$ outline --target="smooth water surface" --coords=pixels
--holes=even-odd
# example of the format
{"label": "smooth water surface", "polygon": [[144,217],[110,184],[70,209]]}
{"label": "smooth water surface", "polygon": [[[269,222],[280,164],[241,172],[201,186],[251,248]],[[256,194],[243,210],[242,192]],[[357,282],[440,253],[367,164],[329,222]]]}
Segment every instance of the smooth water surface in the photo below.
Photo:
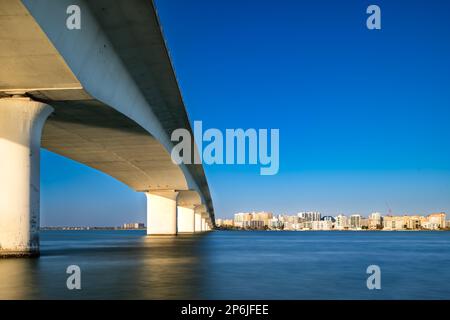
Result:
{"label": "smooth water surface", "polygon": [[[37,259],[0,259],[0,299],[248,299],[450,299],[450,232],[292,232],[217,231],[199,235],[183,235],[176,237],[147,237],[144,231],[43,231],[41,235],[41,257]],[[378,265],[381,269],[382,290],[368,290],[366,284],[367,277],[366,270],[369,265]],[[81,290],[68,290],[66,286],[67,277],[66,270],[69,265],[78,265],[81,269]]]}

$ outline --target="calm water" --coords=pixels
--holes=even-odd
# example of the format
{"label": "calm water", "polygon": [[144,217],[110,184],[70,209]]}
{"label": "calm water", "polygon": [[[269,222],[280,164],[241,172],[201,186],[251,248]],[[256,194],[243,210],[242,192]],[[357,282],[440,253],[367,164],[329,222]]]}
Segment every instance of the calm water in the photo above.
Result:
{"label": "calm water", "polygon": [[[48,231],[41,234],[41,248],[42,256],[38,259],[12,259],[0,260],[0,299],[57,299],[71,299],[75,298],[98,299],[118,298],[133,299],[450,299],[450,232],[213,232],[203,235],[154,238],[146,237],[144,231]],[[82,273],[82,291],[70,291],[66,289],[66,267],[73,264],[80,266]],[[380,265],[382,273],[382,290],[369,291],[366,286],[366,267],[372,264]]]}

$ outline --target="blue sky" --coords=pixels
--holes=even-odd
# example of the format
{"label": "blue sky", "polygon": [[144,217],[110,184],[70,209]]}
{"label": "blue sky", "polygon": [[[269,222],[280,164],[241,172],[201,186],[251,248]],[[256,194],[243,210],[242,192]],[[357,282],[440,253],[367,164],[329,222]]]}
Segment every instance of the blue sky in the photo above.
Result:
{"label": "blue sky", "polygon": [[[425,214],[434,211],[450,211],[450,41],[450,1],[326,1],[322,0],[294,1],[237,0],[215,1],[157,0],[156,4],[187,109],[191,121],[202,120],[204,128],[280,128],[280,172],[274,176],[260,176],[258,166],[205,166],[217,217],[230,216],[237,211],[268,210],[277,213],[293,213],[303,210],[319,210],[325,214],[386,212],[389,206],[395,214],[410,213]],[[145,221],[145,198],[106,175],[43,150],[42,157],[42,225],[115,225],[129,221]],[[366,27],[366,9],[369,4],[379,4],[382,14],[382,30],[369,31]]]}

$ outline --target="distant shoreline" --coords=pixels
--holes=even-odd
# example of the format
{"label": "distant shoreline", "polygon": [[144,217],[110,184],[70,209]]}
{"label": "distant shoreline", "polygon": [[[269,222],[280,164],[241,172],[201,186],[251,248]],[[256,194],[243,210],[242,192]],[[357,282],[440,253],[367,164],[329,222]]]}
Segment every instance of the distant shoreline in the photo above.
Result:
{"label": "distant shoreline", "polygon": [[226,228],[218,228],[215,230],[222,231],[256,231],[279,232],[344,232],[348,231],[353,232],[426,232],[441,231],[445,232],[450,230],[449,228],[443,229],[413,229],[393,230],[379,229],[375,230],[365,229],[347,229],[341,230],[342,229],[319,230],[286,230],[266,229],[268,230],[260,229],[246,229]]}
{"label": "distant shoreline", "polygon": [[[369,230],[365,229],[357,230],[352,229],[340,230],[335,229],[329,230],[278,230],[270,229],[266,230],[258,229],[245,229],[223,228],[218,228],[213,230],[220,231],[241,231],[250,232],[255,231],[278,232],[432,232],[437,231],[441,232],[450,231],[450,229],[437,229],[433,230],[429,229],[403,230],[385,230],[381,229],[377,230]],[[133,228],[111,227],[41,227],[40,230],[43,231],[103,231],[101,230],[110,231],[131,231],[135,230],[146,231],[146,228],[141,228],[137,229]]]}
{"label": "distant shoreline", "polygon": [[110,230],[118,230],[116,231],[125,230],[146,230],[146,228],[133,228],[113,227],[72,227],[67,226],[63,227],[41,227],[40,230],[43,231],[81,231]]}

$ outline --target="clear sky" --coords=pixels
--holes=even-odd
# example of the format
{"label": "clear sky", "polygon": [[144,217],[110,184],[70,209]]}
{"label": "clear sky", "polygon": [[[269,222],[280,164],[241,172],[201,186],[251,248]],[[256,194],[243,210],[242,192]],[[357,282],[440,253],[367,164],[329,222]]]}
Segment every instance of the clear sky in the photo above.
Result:
{"label": "clear sky", "polygon": [[[276,213],[293,213],[305,210],[320,210],[323,214],[387,212],[389,206],[394,214],[413,213],[425,214],[435,211],[450,211],[450,34],[450,1],[337,1],[311,0],[305,1],[225,0],[157,0],[157,5],[163,29],[191,121],[202,120],[204,128],[280,128],[280,172],[274,176],[260,176],[258,166],[205,166],[217,217],[227,217],[238,211],[267,210]],[[116,225],[130,221],[145,221],[145,197],[101,173],[43,150],[42,155],[42,225]],[[382,15],[382,30],[367,30],[365,10],[370,3],[380,5]]]}

